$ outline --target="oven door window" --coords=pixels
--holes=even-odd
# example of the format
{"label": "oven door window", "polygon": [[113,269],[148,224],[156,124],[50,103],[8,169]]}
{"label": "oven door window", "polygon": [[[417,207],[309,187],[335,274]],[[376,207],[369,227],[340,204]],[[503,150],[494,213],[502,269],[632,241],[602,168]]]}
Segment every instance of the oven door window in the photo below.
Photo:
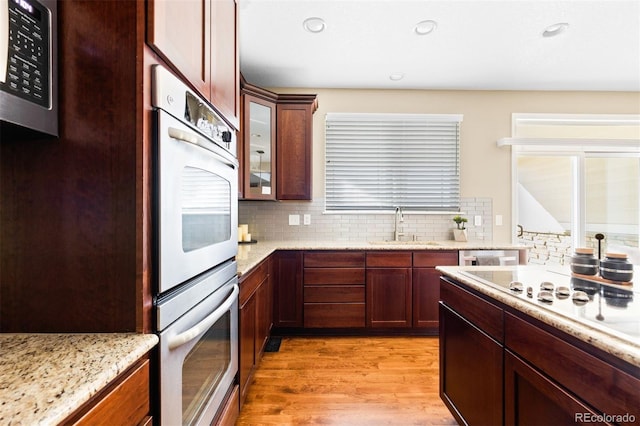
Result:
{"label": "oven door window", "polygon": [[185,359],[182,366],[182,424],[187,425],[193,424],[200,416],[211,396],[228,369],[231,362],[230,312],[227,312],[206,332],[188,354]]}
{"label": "oven door window", "polygon": [[181,181],[182,238],[182,248],[184,252],[188,252],[227,241],[231,238],[231,186],[228,180],[209,171],[193,167],[183,167]]}

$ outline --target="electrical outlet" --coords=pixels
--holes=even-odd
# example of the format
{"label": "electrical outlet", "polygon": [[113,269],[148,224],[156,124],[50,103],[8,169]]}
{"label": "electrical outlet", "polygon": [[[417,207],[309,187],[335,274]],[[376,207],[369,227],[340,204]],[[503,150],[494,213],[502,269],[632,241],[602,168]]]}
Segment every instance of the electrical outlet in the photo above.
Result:
{"label": "electrical outlet", "polygon": [[311,223],[311,215],[309,214],[304,214],[303,217],[303,224],[306,225],[310,225]]}
{"label": "electrical outlet", "polygon": [[474,215],[474,226],[482,226],[482,217],[480,215],[476,215],[475,217]]}
{"label": "electrical outlet", "polygon": [[289,225],[300,225],[300,215],[298,214],[290,214],[289,217]]}
{"label": "electrical outlet", "polygon": [[502,226],[503,224],[503,216],[501,215],[496,215],[495,218],[495,225],[498,226]]}

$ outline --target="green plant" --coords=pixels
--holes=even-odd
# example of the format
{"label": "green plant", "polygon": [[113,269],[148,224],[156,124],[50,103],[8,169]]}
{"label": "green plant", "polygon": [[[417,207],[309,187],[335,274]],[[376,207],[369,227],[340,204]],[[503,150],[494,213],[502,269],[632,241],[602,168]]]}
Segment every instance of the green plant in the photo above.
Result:
{"label": "green plant", "polygon": [[453,219],[453,221],[457,224],[457,228],[461,230],[467,229],[465,228],[465,224],[468,220],[469,219],[460,216],[455,216]]}

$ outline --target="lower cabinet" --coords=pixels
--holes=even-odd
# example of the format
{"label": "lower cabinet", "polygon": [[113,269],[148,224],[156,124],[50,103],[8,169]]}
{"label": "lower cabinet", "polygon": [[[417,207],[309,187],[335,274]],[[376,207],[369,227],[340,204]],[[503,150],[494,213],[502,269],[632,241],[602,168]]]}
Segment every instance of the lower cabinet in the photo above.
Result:
{"label": "lower cabinet", "polygon": [[440,396],[460,424],[548,425],[553,424],[634,424],[640,416],[640,369],[627,363],[565,333],[470,289],[463,284],[444,278],[441,282],[440,327]]}
{"label": "lower cabinet", "polygon": [[274,302],[273,307],[274,327],[303,327],[303,284],[302,280],[303,272],[302,251],[294,250],[276,251],[272,256],[273,260],[274,288],[273,287]]}
{"label": "lower cabinet", "polygon": [[412,324],[412,252],[366,252],[366,318],[368,327],[377,328],[410,328]]}
{"label": "lower cabinet", "polygon": [[303,277],[304,291],[304,328],[360,328],[365,327],[365,254],[361,251],[316,251],[304,253],[304,273]]}
{"label": "lower cabinet", "polygon": [[[447,293],[443,292],[440,314],[440,396],[459,423],[473,425],[503,425],[503,382],[502,378],[503,358],[503,347],[501,343],[490,336],[464,315],[473,312],[478,305],[475,295],[465,292]],[[460,308],[458,313],[446,304],[450,302]]]}
{"label": "lower cabinet", "polygon": [[247,274],[240,277],[239,316],[239,361],[240,403],[243,403],[254,373],[262,356],[265,345],[269,337],[272,324],[272,285],[271,258],[268,258]]}
{"label": "lower cabinet", "polygon": [[434,268],[437,266],[449,266],[458,265],[458,250],[450,251],[427,251],[413,252],[413,268],[412,272],[413,292],[412,296],[413,302],[412,306],[413,314],[413,328],[418,328],[427,330],[432,334],[438,334],[439,318],[440,280],[441,273]]}
{"label": "lower cabinet", "polygon": [[136,363],[94,398],[92,402],[62,423],[66,425],[93,425],[98,424],[129,425],[152,424],[150,404],[150,383],[149,379],[150,361],[145,357]]}

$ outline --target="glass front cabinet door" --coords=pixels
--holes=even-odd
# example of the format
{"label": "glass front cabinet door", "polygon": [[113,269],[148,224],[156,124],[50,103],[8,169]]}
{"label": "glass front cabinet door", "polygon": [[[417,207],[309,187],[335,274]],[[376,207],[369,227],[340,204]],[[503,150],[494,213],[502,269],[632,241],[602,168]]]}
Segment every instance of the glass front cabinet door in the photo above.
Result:
{"label": "glass front cabinet door", "polygon": [[275,199],[276,194],[275,169],[275,127],[276,103],[262,97],[243,92],[243,128],[242,133],[243,137],[242,168],[242,199]]}

